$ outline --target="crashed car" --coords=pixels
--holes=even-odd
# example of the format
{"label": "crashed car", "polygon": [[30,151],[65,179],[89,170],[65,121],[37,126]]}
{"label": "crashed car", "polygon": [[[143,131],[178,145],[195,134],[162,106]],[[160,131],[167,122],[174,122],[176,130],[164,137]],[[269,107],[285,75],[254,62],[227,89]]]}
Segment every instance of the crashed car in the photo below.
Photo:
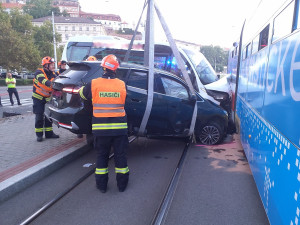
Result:
{"label": "crashed car", "polygon": [[[195,136],[204,144],[212,145],[220,143],[226,135],[228,120],[228,116],[227,112],[215,104],[203,98],[197,93],[196,100],[191,94],[186,83],[180,78],[166,71],[154,69],[154,87],[153,104],[151,112],[146,128],[145,136],[160,136],[187,137],[191,123],[195,102],[197,99],[197,117],[195,127]],[[45,115],[56,124],[60,127],[68,129],[72,132],[78,134],[91,134],[91,129],[92,107],[84,104],[91,104],[80,99],[79,89],[93,79],[97,78],[103,74],[103,70],[100,66],[100,62],[75,62],[69,63],[69,69],[62,75],[55,79],[53,83],[53,91],[51,99],[46,106]],[[125,104],[125,109],[128,120],[129,135],[133,135],[137,134],[146,108],[147,98],[148,74],[149,68],[140,65],[127,63],[121,63],[117,71],[117,77],[125,82],[127,86],[127,96]]]}

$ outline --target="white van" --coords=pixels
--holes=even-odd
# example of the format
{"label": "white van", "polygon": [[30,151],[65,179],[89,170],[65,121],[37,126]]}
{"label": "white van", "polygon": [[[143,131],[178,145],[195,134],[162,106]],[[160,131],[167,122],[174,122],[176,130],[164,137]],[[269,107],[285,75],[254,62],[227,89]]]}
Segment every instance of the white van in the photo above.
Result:
{"label": "white van", "polygon": [[[195,90],[203,97],[214,102],[222,107],[230,114],[231,96],[231,91],[226,78],[227,77],[219,79],[210,64],[200,51],[179,46],[178,49],[185,63],[188,74],[189,74]],[[63,60],[70,61],[81,61],[86,59],[93,54],[100,62],[103,57],[109,54],[115,54],[120,61],[124,60],[130,41],[122,38],[110,36],[100,36],[96,37],[86,36],[80,36],[76,37],[71,37],[65,46],[62,57]],[[155,50],[154,63],[156,68],[166,70],[182,78],[181,72],[177,66],[176,60],[168,43],[155,43]],[[135,41],[132,49],[130,55],[128,62],[140,64],[143,64],[144,60],[144,43],[140,41]]]}

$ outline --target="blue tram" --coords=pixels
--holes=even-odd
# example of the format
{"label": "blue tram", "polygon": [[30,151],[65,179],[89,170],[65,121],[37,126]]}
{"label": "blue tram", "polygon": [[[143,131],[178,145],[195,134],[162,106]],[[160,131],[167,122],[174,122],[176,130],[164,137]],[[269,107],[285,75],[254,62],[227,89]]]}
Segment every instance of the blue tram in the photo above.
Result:
{"label": "blue tram", "polygon": [[228,61],[228,71],[237,83],[231,83],[236,86],[236,104],[234,105],[235,121],[240,132],[242,143],[267,215],[271,224],[277,224],[296,225],[300,224],[300,92],[300,27],[299,0],[277,0],[275,1],[262,1],[252,16],[246,20],[241,33],[240,39],[229,52]]}

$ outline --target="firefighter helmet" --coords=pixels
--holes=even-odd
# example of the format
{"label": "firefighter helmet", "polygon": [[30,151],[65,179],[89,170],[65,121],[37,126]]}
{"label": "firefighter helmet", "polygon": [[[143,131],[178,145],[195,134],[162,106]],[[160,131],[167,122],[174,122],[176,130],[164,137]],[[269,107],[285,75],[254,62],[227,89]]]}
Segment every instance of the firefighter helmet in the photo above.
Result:
{"label": "firefighter helmet", "polygon": [[42,61],[42,62],[43,67],[44,65],[53,63],[56,61],[54,59],[48,56],[47,56],[43,58]]}
{"label": "firefighter helmet", "polygon": [[94,56],[89,56],[87,59],[87,61],[97,61],[97,58]]}
{"label": "firefighter helmet", "polygon": [[64,60],[62,60],[58,62],[58,66],[60,67],[62,65],[66,65],[67,62]]}
{"label": "firefighter helmet", "polygon": [[116,56],[111,54],[106,56],[102,59],[101,66],[110,70],[116,71],[119,66],[119,63]]}

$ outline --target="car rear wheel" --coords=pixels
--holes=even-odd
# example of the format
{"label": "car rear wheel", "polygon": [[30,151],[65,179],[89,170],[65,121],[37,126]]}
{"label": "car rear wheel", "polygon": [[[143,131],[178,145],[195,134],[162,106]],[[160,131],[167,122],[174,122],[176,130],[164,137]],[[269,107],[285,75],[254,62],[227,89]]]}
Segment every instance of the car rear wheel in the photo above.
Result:
{"label": "car rear wheel", "polygon": [[197,137],[202,144],[209,145],[213,145],[218,144],[223,140],[224,136],[224,132],[222,128],[218,123],[214,122],[210,122],[204,126],[201,130],[199,135]]}

